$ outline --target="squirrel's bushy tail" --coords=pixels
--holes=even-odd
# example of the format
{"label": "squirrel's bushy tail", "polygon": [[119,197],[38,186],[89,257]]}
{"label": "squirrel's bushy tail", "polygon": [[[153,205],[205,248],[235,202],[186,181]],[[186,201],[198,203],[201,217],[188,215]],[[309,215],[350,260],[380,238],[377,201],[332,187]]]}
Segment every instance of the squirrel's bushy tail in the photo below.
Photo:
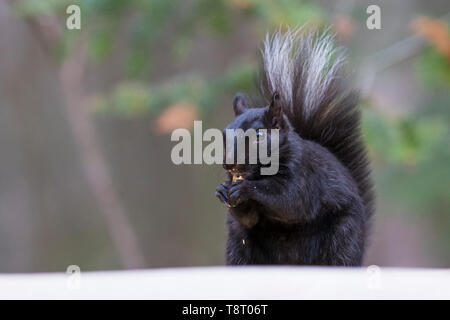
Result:
{"label": "squirrel's bushy tail", "polygon": [[262,92],[269,103],[275,91],[279,94],[284,110],[291,123],[298,134],[304,139],[315,141],[333,153],[350,172],[358,187],[366,208],[367,218],[373,213],[373,195],[369,164],[360,131],[360,113],[357,105],[358,97],[356,93],[350,89],[343,68],[345,61],[345,55],[343,49],[334,45],[334,37],[327,32],[322,33],[298,29],[284,32],[278,32],[271,36],[267,35],[262,51]]}

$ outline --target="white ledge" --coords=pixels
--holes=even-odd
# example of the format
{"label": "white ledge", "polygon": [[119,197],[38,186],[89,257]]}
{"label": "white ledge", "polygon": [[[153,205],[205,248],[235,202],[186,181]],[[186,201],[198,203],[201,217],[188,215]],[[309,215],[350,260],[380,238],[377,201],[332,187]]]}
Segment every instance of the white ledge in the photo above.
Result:
{"label": "white ledge", "polygon": [[353,268],[309,267],[215,267],[185,268],[100,272],[81,272],[80,276],[68,276],[64,273],[32,274],[0,274],[0,299],[257,299],[450,299],[450,270],[438,269]]}

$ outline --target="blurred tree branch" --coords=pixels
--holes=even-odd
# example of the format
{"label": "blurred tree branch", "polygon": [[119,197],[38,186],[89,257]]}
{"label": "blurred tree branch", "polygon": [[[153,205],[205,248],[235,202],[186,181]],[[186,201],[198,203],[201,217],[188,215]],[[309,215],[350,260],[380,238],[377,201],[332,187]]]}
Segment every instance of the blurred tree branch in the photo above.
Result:
{"label": "blurred tree branch", "polygon": [[[95,126],[87,108],[86,97],[82,83],[87,62],[86,55],[86,40],[80,36],[70,55],[65,58],[59,66],[59,74],[66,116],[75,141],[78,147],[85,178],[99,210],[104,218],[115,247],[125,268],[137,268],[145,266],[144,256],[139,248],[132,225],[129,221],[125,210],[121,202],[108,169],[107,161],[102,151],[99,139],[95,130]],[[60,39],[62,24],[54,17],[46,15],[45,20],[30,15],[26,20],[47,54],[50,55]]]}
{"label": "blurred tree branch", "polygon": [[[381,72],[398,63],[416,55],[425,47],[427,43],[423,38],[423,36],[418,33],[399,41],[388,47],[376,52],[365,59],[365,63],[363,63],[366,67],[363,72],[361,90],[362,96],[368,96],[371,91],[378,73]],[[444,21],[450,17],[450,12],[444,15],[437,20]]]}

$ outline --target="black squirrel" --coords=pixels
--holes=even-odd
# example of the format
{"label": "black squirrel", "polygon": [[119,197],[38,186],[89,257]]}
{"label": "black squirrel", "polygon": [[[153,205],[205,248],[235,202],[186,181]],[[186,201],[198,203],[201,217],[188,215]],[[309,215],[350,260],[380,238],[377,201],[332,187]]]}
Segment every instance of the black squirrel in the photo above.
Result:
{"label": "black squirrel", "polygon": [[[327,32],[322,33],[297,30],[277,33],[266,37],[262,51],[261,78],[262,97],[269,105],[258,108],[249,108],[243,95],[237,93],[233,102],[233,108],[236,116],[226,129],[279,129],[279,171],[274,175],[260,175],[261,164],[223,164],[228,173],[228,180],[217,187],[216,196],[229,207],[227,219],[228,235],[226,250],[227,265],[277,264],[360,266],[362,262],[368,235],[370,218],[374,210],[374,198],[368,158],[360,131],[360,112],[358,106],[358,95],[351,89],[343,67],[345,57],[342,48],[334,46],[334,37]],[[236,174],[241,178],[235,180]]]}

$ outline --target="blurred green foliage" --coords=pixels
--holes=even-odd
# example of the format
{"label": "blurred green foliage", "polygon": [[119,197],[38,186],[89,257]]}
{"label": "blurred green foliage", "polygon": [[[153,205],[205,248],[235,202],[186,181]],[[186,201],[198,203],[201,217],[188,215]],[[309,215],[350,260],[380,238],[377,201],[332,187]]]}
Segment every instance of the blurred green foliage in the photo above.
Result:
{"label": "blurred green foliage", "polygon": [[367,107],[363,115],[363,125],[364,135],[375,157],[379,157],[379,160],[384,162],[388,165],[398,165],[413,166],[428,161],[435,147],[440,144],[441,137],[445,134],[446,128],[445,122],[443,119],[431,117],[431,118],[418,119],[411,115],[406,117],[394,118],[389,118],[382,115]]}
{"label": "blurred green foliage", "polygon": [[448,59],[442,55],[434,48],[430,47],[420,56],[418,64],[417,71],[419,75],[425,84],[435,86],[447,86],[447,89],[450,85],[450,64]]}
{"label": "blurred green foliage", "polygon": [[249,91],[253,89],[254,82],[253,80],[256,69],[256,65],[250,63],[234,66],[218,78],[212,79],[206,79],[198,75],[191,74],[187,76],[174,79],[160,85],[152,86],[145,85],[141,82],[131,81],[124,81],[120,83],[110,95],[99,95],[94,98],[94,109],[100,112],[105,112],[114,113],[121,116],[133,117],[148,113],[154,113],[159,111],[163,108],[181,101],[192,103],[202,110],[206,111],[215,107],[217,99],[222,95],[238,91]]}

